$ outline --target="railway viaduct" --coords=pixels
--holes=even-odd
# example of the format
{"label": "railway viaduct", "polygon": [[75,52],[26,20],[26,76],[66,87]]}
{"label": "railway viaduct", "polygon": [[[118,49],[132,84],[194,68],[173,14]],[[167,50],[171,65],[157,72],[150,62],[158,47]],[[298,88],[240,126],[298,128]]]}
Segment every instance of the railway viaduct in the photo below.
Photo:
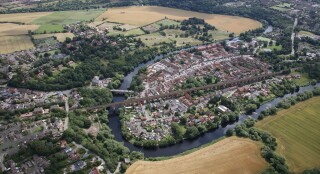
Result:
{"label": "railway viaduct", "polygon": [[141,98],[134,98],[119,102],[110,103],[110,104],[96,106],[87,108],[82,108],[91,110],[105,108],[113,108],[121,106],[128,106],[137,104],[142,103],[147,103],[159,100],[160,99],[167,99],[176,98],[182,96],[186,93],[190,93],[195,91],[204,90],[216,90],[223,89],[234,86],[240,86],[256,82],[265,80],[273,76],[280,74],[281,73],[270,73],[266,74],[263,74],[258,76],[243,78],[245,79],[240,79],[231,81],[221,82],[214,84],[198,87],[177,91],[170,92],[163,94],[151,96],[149,96]]}

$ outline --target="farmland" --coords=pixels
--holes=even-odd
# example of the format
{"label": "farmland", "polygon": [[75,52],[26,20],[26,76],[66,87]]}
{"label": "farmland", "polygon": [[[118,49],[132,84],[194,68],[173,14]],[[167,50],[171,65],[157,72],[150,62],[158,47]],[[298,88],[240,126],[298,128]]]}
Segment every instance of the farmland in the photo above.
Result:
{"label": "farmland", "polygon": [[163,7],[151,6],[132,6],[130,7],[112,8],[108,10],[97,18],[96,21],[100,21],[105,20],[112,22],[116,22],[134,25],[139,26],[144,26],[149,24],[160,20],[166,17],[170,19],[179,20],[183,20],[191,17],[195,17],[203,19],[208,23],[216,27],[221,30],[232,32],[238,34],[245,31],[261,27],[262,25],[260,22],[247,18],[235,16],[208,14],[189,11],[177,9]]}
{"label": "farmland", "polygon": [[140,161],[136,162],[127,170],[127,174],[144,174],[152,173],[156,174],[169,173],[173,174],[174,173],[195,174],[198,173],[214,173],[218,174],[223,173],[258,173],[264,170],[267,166],[267,164],[261,156],[260,153],[260,147],[257,143],[247,139],[243,139],[232,137],[218,142],[214,144],[194,152],[190,154],[174,158],[168,160],[151,162],[152,161]]}
{"label": "farmland", "polygon": [[316,97],[300,103],[294,106],[287,110],[283,110],[279,112],[276,116],[269,117],[262,121],[257,123],[257,127],[269,132],[277,138],[278,145],[277,152],[286,158],[287,163],[290,171],[297,173],[302,172],[303,170],[312,168],[316,167],[320,167],[319,158],[320,160],[320,131],[319,127],[320,121],[320,112],[318,108],[320,107],[320,97]]}
{"label": "farmland", "polygon": [[55,33],[53,34],[41,34],[33,35],[33,38],[36,39],[46,38],[50,37],[55,36],[59,42],[64,42],[67,37],[72,38],[74,37],[74,34],[72,33]]}
{"label": "farmland", "polygon": [[22,36],[1,36],[0,39],[0,53],[3,54],[12,52],[17,51],[25,50],[33,48],[34,46],[29,36],[25,35],[20,35]]}
{"label": "farmland", "polygon": [[39,24],[41,25],[46,24],[59,25],[63,25],[81,22],[82,21],[89,21],[96,18],[98,16],[105,11],[103,10],[80,10],[78,11],[65,11],[55,12],[48,15],[37,18],[33,20],[32,21],[33,24]]}
{"label": "farmland", "polygon": [[0,23],[0,36],[6,36],[23,35],[28,34],[29,29],[31,31],[37,30],[36,29],[39,27],[36,25],[21,25],[10,23]]}
{"label": "farmland", "polygon": [[26,23],[30,23],[34,20],[38,18],[40,18],[51,14],[54,12],[38,12],[36,13],[25,13],[7,14],[0,14],[0,22],[15,22]]}

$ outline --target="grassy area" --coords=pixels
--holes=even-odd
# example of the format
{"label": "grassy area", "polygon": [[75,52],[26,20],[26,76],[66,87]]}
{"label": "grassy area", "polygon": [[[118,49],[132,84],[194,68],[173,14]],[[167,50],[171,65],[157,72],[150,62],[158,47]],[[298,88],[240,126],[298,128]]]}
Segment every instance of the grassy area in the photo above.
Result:
{"label": "grassy area", "polygon": [[34,40],[35,39],[39,39],[51,37],[55,36],[59,42],[64,42],[67,37],[71,38],[71,40],[74,36],[74,34],[72,33],[56,33],[52,34],[41,34],[33,35]]}
{"label": "grassy area", "polygon": [[35,31],[40,26],[36,25],[21,25],[10,23],[0,23],[0,36],[6,36],[23,35],[28,34],[28,31]]}
{"label": "grassy area", "polygon": [[218,174],[227,173],[259,173],[263,171],[267,166],[267,164],[260,154],[260,150],[261,146],[256,142],[254,142],[248,139],[242,139],[234,137],[230,137],[211,145],[196,151],[189,154],[166,160],[162,161],[140,161],[136,162],[127,170],[126,174],[138,174],[151,173],[155,174],[170,173],[185,173],[183,174],[214,173]]}
{"label": "grassy area", "polygon": [[77,11],[65,11],[55,12],[51,14],[38,18],[32,21],[32,23],[36,24],[47,25],[45,24],[58,25],[64,25],[76,23],[83,21],[89,21],[94,19],[98,16],[104,12],[104,10],[79,10]]}
{"label": "grassy area", "polygon": [[277,138],[278,145],[277,152],[284,156],[289,167],[289,170],[295,173],[303,172],[303,170],[318,167],[320,167],[319,161],[320,157],[320,112],[319,108],[320,106],[320,97],[315,97],[304,102],[299,103],[287,110],[283,110],[279,112],[276,116],[271,116],[257,123],[256,126],[259,128],[269,132]]}
{"label": "grassy area", "polygon": [[154,24],[165,26],[176,25],[180,25],[180,23],[176,21],[169,19],[164,19],[162,20],[157,22]]}
{"label": "grassy area", "polygon": [[224,31],[218,30],[214,30],[216,31],[209,31],[209,34],[212,34],[212,38],[217,41],[224,40],[229,38],[229,35],[230,33]]}
{"label": "grassy area", "polygon": [[[138,26],[144,26],[149,24],[163,19],[166,17],[170,19],[179,20],[183,20],[192,17],[202,18],[208,23],[217,27],[218,29],[231,32],[238,34],[242,32],[258,28],[263,26],[260,22],[247,18],[235,16],[221,15],[201,13],[183,10],[171,8],[152,6],[131,6],[128,7],[111,8],[97,18],[96,21],[108,20],[108,21],[128,24]],[[169,22],[168,20],[164,22]]]}
{"label": "grassy area", "polygon": [[273,45],[271,46],[267,46],[267,49],[275,50],[273,49],[278,50],[282,50],[282,45],[276,46],[277,45]]}
{"label": "grassy area", "polygon": [[26,35],[22,35],[18,36],[1,36],[0,39],[0,54],[10,53],[13,52],[18,51],[25,50],[29,49],[34,48],[34,44],[32,42],[30,37]]}
{"label": "grassy area", "polygon": [[297,85],[302,86],[309,85],[309,84],[311,81],[311,79],[310,79],[308,74],[307,73],[293,72],[290,74],[293,75],[299,74],[301,76],[300,79],[294,79],[294,81]]}
{"label": "grassy area", "polygon": [[50,33],[63,32],[64,29],[62,25],[56,25],[48,24],[44,24],[46,25],[41,25],[35,32],[39,34],[45,33],[43,34]]}
{"label": "grassy area", "polygon": [[124,31],[126,32],[116,30],[110,29],[108,35],[113,35],[111,36],[117,35],[121,34],[119,35],[129,36],[136,36],[145,34],[144,31],[143,31],[139,28],[135,28],[137,29],[128,30],[130,31]]}
{"label": "grassy area", "polygon": [[276,5],[271,7],[271,8],[279,11],[284,12],[288,11],[291,7],[292,4],[288,3],[283,3]]}
{"label": "grassy area", "polygon": [[264,37],[259,36],[259,37],[256,38],[257,40],[266,42],[270,42],[271,40],[271,39]]}
{"label": "grassy area", "polygon": [[301,35],[314,36],[315,36],[315,34],[311,32],[305,31],[302,30],[301,32],[300,30],[298,34]]}

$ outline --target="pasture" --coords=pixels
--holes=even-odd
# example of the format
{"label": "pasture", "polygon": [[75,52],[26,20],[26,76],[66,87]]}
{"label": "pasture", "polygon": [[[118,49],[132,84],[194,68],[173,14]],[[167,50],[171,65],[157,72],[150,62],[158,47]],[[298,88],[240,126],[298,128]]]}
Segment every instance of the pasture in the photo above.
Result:
{"label": "pasture", "polygon": [[256,142],[254,142],[248,139],[243,139],[234,137],[230,137],[209,146],[196,151],[186,155],[162,161],[137,161],[127,170],[126,174],[165,174],[176,174],[180,173],[187,174],[212,173],[219,174],[236,173],[259,173],[263,171],[268,165],[265,160],[261,157],[260,153],[260,145]]}
{"label": "pasture", "polygon": [[41,25],[36,31],[36,33],[40,34],[41,33],[52,33],[59,32],[63,32],[64,29],[62,25],[56,25],[48,24],[44,24],[46,25]]}
{"label": "pasture", "polygon": [[295,173],[299,173],[306,169],[312,169],[310,168],[320,167],[320,122],[320,97],[315,97],[304,102],[299,103],[287,110],[283,110],[279,112],[276,116],[271,116],[257,123],[255,126],[266,131],[267,131],[276,137],[278,143],[277,152],[284,156],[289,167],[289,170]]}
{"label": "pasture", "polygon": [[13,52],[18,51],[25,50],[29,49],[34,48],[34,44],[32,42],[30,37],[26,35],[23,35],[19,36],[1,36],[0,39],[0,54],[4,54]]}
{"label": "pasture", "polygon": [[12,23],[0,23],[0,36],[6,36],[23,35],[28,34],[28,30],[33,31],[37,30],[39,26],[35,25],[20,25]]}
{"label": "pasture", "polygon": [[202,18],[208,23],[216,27],[221,30],[232,32],[239,34],[245,31],[258,28],[262,26],[260,22],[247,18],[235,16],[222,15],[201,13],[183,10],[171,8],[162,7],[154,6],[132,6],[128,7],[110,8],[95,20],[98,21],[107,20],[107,21],[123,23],[138,26],[144,26],[149,24],[160,20],[166,17],[170,19],[179,20],[183,20],[192,17]]}

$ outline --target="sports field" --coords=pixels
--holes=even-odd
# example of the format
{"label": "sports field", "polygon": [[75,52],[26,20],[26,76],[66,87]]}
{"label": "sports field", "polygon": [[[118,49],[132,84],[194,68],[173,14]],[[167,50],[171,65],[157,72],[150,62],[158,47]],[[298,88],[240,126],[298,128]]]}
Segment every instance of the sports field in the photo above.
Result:
{"label": "sports field", "polygon": [[265,169],[268,165],[265,160],[261,156],[260,145],[248,139],[242,139],[234,137],[230,137],[204,148],[187,155],[170,159],[168,160],[150,162],[152,161],[137,161],[127,170],[126,174],[181,174],[179,173],[188,174],[204,174],[208,173],[221,174],[228,174],[259,173]]}
{"label": "sports field", "polygon": [[23,35],[28,34],[28,31],[35,31],[40,26],[34,25],[21,25],[10,23],[0,23],[0,36],[8,36],[19,35]]}
{"label": "sports field", "polygon": [[30,49],[34,47],[33,43],[32,42],[30,37],[26,35],[22,35],[20,36],[1,36],[0,39],[0,54],[10,53],[12,52],[24,50]]}
{"label": "sports field", "polygon": [[276,116],[271,116],[257,123],[256,126],[261,129],[265,130],[269,132],[277,138],[278,145],[277,152],[284,156],[289,167],[289,170],[295,173],[299,173],[306,169],[320,167],[320,109],[320,97],[315,97],[304,102],[299,103],[287,110],[283,110],[279,112]]}
{"label": "sports field", "polygon": [[196,17],[201,18],[212,25],[216,26],[218,29],[231,32],[235,32],[237,34],[252,29],[258,28],[262,26],[260,22],[247,18],[235,16],[221,15],[201,13],[183,10],[171,8],[162,7],[154,6],[132,6],[128,7],[110,8],[95,20],[100,21],[104,19],[108,21],[129,24],[139,26],[143,26],[160,20],[166,17],[170,19],[183,20],[192,17]]}

